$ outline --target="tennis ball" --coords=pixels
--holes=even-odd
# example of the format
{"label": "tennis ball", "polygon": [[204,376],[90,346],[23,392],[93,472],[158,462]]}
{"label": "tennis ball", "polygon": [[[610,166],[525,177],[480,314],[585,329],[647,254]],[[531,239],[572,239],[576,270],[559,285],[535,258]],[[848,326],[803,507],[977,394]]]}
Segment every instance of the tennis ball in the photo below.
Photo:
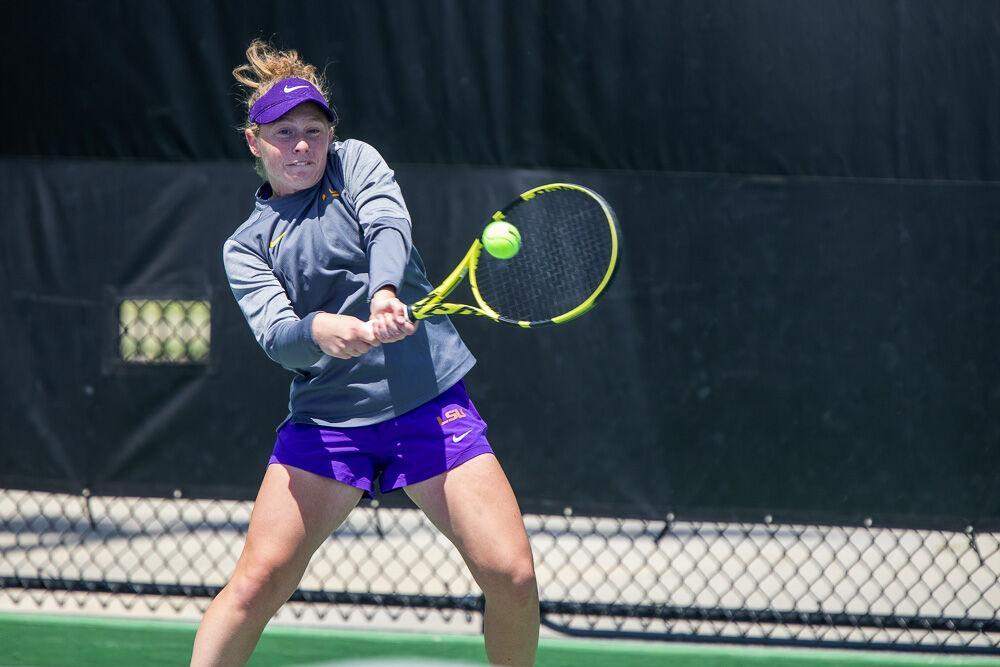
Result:
{"label": "tennis ball", "polygon": [[489,254],[498,259],[509,259],[513,257],[519,252],[521,245],[521,234],[515,226],[505,221],[496,221],[487,225],[482,234],[482,243]]}

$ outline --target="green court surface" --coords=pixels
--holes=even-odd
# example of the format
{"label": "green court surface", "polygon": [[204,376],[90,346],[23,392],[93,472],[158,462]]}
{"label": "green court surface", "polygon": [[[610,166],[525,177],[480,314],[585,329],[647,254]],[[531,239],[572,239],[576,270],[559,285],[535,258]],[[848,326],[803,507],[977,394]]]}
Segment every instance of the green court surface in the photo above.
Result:
{"label": "green court surface", "polygon": [[[96,619],[85,617],[0,614],[0,666],[5,667],[154,667],[187,665],[196,626],[190,623]],[[892,667],[927,665],[968,666],[1000,665],[1000,659],[850,651],[693,645],[561,639],[542,639],[537,663],[538,667],[650,667],[654,666],[703,667],[773,666],[778,667],[854,667],[884,665]],[[256,667],[336,665],[338,661],[378,658],[453,660],[465,663],[486,664],[481,640],[477,637],[291,628],[281,626],[267,629],[249,665]]]}

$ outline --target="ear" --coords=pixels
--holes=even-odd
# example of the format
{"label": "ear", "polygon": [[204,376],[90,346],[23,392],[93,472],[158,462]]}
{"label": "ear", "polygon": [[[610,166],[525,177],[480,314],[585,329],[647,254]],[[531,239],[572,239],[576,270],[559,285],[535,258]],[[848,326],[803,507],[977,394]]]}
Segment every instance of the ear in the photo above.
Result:
{"label": "ear", "polygon": [[245,129],[244,132],[245,139],[252,155],[256,157],[261,157],[260,150],[258,145],[256,136],[251,129]]}

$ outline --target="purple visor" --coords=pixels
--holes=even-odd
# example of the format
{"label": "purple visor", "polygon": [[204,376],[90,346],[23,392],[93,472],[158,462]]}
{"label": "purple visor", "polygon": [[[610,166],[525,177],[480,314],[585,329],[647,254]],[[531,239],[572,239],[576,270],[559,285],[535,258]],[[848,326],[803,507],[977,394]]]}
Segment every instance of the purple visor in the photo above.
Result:
{"label": "purple visor", "polygon": [[297,106],[306,102],[313,102],[320,106],[332,124],[336,122],[336,115],[330,108],[324,96],[309,82],[300,78],[287,78],[276,83],[258,100],[251,107],[249,117],[252,122],[260,124],[272,123]]}

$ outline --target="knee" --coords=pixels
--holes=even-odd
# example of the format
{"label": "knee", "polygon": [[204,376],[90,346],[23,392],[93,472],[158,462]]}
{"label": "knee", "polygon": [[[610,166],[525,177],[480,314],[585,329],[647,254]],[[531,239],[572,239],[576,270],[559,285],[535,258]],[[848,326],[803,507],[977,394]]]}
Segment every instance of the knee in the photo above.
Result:
{"label": "knee", "polygon": [[263,606],[280,606],[292,595],[298,583],[298,579],[291,575],[286,564],[264,560],[249,560],[240,564],[226,588],[234,604],[243,609],[254,609]]}
{"label": "knee", "polygon": [[522,605],[537,605],[538,601],[537,583],[532,560],[528,557],[518,559],[489,568],[482,574],[480,585],[487,599],[501,597],[511,603]]}

